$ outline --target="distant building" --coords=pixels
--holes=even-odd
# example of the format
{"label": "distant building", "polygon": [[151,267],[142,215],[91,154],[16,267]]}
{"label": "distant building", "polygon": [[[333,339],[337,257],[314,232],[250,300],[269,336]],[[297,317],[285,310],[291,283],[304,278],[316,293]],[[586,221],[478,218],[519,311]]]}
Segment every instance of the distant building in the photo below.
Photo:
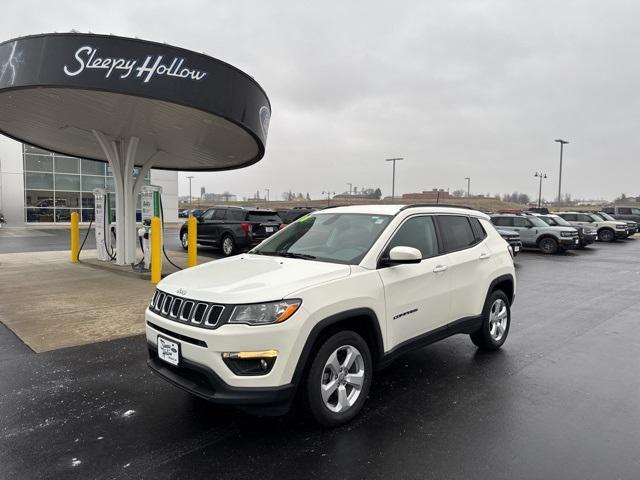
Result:
{"label": "distant building", "polygon": [[434,188],[430,191],[424,191],[420,193],[406,193],[402,195],[402,200],[435,201],[447,200],[453,198],[447,190]]}
{"label": "distant building", "polygon": [[211,193],[205,193],[202,199],[207,202],[217,203],[222,202],[237,201],[237,195],[226,192],[221,194]]}

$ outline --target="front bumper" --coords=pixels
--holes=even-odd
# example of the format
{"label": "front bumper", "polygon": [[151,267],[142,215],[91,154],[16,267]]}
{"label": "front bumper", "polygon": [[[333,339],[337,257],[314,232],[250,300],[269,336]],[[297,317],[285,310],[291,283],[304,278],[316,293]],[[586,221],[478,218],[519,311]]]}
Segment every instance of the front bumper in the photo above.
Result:
{"label": "front bumper", "polygon": [[234,387],[227,384],[211,369],[198,363],[182,358],[179,366],[174,366],[158,359],[156,343],[148,342],[149,357],[147,363],[151,371],[176,386],[190,393],[213,403],[241,405],[279,405],[287,407],[295,394],[296,389],[294,384],[289,384],[277,387]]}
{"label": "front bumper", "polygon": [[580,242],[578,238],[576,237],[561,237],[563,238],[559,238],[558,242],[561,248],[564,249],[575,249],[579,247],[580,246]]}
{"label": "front bumper", "polygon": [[591,244],[595,242],[597,238],[597,234],[582,234],[580,237],[580,245],[582,246],[586,246]]}
{"label": "front bumper", "polygon": [[615,237],[618,239],[624,239],[628,237],[629,235],[627,230],[626,229],[624,230],[615,230]]}
{"label": "front bumper", "polygon": [[515,256],[522,251],[523,247],[522,241],[518,240],[507,240],[508,243],[512,248],[514,256]]}

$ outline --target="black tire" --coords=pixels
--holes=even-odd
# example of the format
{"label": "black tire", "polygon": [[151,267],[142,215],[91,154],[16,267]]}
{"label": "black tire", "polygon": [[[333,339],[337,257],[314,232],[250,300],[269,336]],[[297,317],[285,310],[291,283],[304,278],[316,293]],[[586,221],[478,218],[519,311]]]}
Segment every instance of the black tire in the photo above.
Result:
{"label": "black tire", "polygon": [[[488,297],[485,303],[482,315],[482,325],[480,329],[469,335],[472,341],[479,349],[490,351],[494,351],[500,348],[505,342],[509,332],[511,315],[510,310],[510,301],[506,294],[500,290],[494,290]],[[492,332],[492,311],[498,303],[506,308],[506,325],[501,336],[498,339]]]}
{"label": "black tire", "polygon": [[615,236],[615,232],[609,228],[602,228],[598,233],[598,239],[604,242],[611,242],[615,241],[616,237]]}
{"label": "black tire", "polygon": [[538,246],[541,251],[546,254],[554,254],[558,252],[559,246],[558,241],[551,237],[544,237],[538,242]]}
{"label": "black tire", "polygon": [[236,246],[235,241],[231,235],[224,235],[221,239],[220,247],[222,254],[226,257],[233,256],[236,252]]}
{"label": "black tire", "polygon": [[181,232],[180,233],[180,242],[184,250],[188,250],[188,235],[186,230],[185,230]]}
{"label": "black tire", "polygon": [[[353,331],[344,330],[335,334],[324,341],[314,356],[305,381],[305,387],[308,406],[313,416],[317,422],[326,427],[335,427],[351,421],[361,410],[366,400],[372,381],[372,361],[369,346],[359,334]],[[348,347],[355,348],[360,354],[363,376],[360,391],[356,392],[355,387],[347,383],[344,387],[347,397],[355,393],[354,403],[345,410],[341,412],[332,411],[323,398],[322,385],[331,383],[331,371],[326,368],[330,357],[335,351]],[[330,405],[334,400],[339,405],[338,386],[327,399]],[[359,361],[353,363],[352,368],[344,373],[344,377],[356,367]]]}

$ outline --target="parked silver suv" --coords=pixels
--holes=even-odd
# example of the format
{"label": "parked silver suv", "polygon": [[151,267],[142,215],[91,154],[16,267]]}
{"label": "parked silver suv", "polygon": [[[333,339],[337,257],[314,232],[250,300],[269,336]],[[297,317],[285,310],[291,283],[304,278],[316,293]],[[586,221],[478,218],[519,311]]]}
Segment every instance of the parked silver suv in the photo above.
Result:
{"label": "parked silver suv", "polygon": [[551,226],[536,216],[527,214],[496,214],[491,216],[491,220],[494,225],[502,230],[506,229],[519,232],[523,247],[536,248],[540,249],[544,253],[550,254],[569,249],[574,249],[580,246],[578,231],[574,227],[556,226]]}

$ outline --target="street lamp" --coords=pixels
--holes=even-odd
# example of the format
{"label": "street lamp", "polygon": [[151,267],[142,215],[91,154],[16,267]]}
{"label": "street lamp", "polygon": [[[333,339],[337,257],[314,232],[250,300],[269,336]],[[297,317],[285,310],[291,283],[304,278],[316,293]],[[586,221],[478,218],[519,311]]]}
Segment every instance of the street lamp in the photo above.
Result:
{"label": "street lamp", "polygon": [[471,178],[469,177],[465,177],[465,179],[467,182],[467,196],[469,199],[470,195],[470,184]]}
{"label": "street lamp", "polygon": [[327,197],[327,206],[330,206],[330,197],[331,195],[335,195],[335,192],[323,191],[322,194],[325,195],[326,193]]}
{"label": "street lamp", "polygon": [[555,139],[554,141],[558,143],[560,143],[560,160],[559,175],[558,192],[558,196],[557,201],[559,205],[561,202],[561,189],[562,175],[563,153],[563,149],[564,145],[569,143],[568,141],[561,139]]}
{"label": "street lamp", "polygon": [[188,176],[189,184],[189,208],[192,209],[192,179],[195,177],[193,176]]}
{"label": "street lamp", "polygon": [[547,174],[542,172],[535,172],[534,177],[539,177],[539,188],[538,205],[538,209],[542,208],[541,207],[541,194],[542,180],[547,178]]}
{"label": "street lamp", "polygon": [[396,163],[397,161],[401,161],[404,159],[401,157],[397,158],[393,158],[387,159],[385,161],[389,162],[393,162],[392,181],[392,202],[395,198],[395,177]]}

